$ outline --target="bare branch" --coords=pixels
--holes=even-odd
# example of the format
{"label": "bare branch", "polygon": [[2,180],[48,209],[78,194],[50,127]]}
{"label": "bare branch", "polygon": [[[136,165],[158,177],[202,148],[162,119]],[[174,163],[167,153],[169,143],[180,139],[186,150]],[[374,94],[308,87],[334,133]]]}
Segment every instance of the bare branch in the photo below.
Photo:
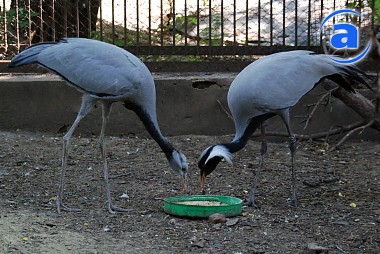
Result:
{"label": "bare branch", "polygon": [[364,125],[358,127],[354,129],[353,129],[346,134],[335,146],[332,150],[336,150],[340,148],[338,147],[343,144],[352,134],[358,131],[359,131],[363,132],[366,128],[371,127],[375,122],[375,120],[373,118],[371,121]]}
{"label": "bare branch", "polygon": [[[314,140],[322,138],[325,138],[329,136],[343,133],[359,127],[366,123],[362,121],[355,123],[340,127],[331,128],[329,131],[321,132],[308,135],[300,134],[295,134],[296,138],[300,140]],[[282,132],[278,132],[266,131],[266,135],[268,136],[281,137],[288,137],[289,135],[288,133]],[[257,133],[253,134],[253,137],[257,137],[260,136],[260,133]]]}
{"label": "bare branch", "polygon": [[231,120],[233,120],[233,117],[231,115],[225,108],[221,103],[220,100],[217,100],[218,103],[222,109]]}
{"label": "bare branch", "polygon": [[329,96],[330,97],[332,92],[337,89],[337,87],[332,89],[331,90],[324,94],[320,98],[314,106],[311,112],[308,116],[304,127],[303,130],[306,130],[307,126],[308,128],[309,123],[313,116],[315,112],[319,105],[321,105],[321,104],[325,98]]}
{"label": "bare branch", "polygon": [[[376,130],[380,131],[380,116],[376,116],[375,105],[367,98],[358,92],[355,93],[351,93],[339,87],[339,88],[332,92],[333,95],[355,111],[357,113],[365,120],[365,123],[367,123],[374,119],[374,123],[371,127],[375,128]],[[323,87],[328,90],[331,90],[331,88],[336,87],[335,83],[331,81],[325,80],[322,84]]]}

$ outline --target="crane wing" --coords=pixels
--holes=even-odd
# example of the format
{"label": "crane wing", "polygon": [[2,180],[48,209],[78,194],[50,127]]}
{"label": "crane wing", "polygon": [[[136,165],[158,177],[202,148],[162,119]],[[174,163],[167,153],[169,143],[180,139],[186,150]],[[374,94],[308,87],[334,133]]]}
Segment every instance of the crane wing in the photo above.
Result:
{"label": "crane wing", "polygon": [[296,51],[283,52],[264,57],[252,63],[239,73],[231,85],[228,94],[228,101],[229,107],[235,120],[235,127],[239,133],[244,130],[249,120],[256,116],[271,112],[277,113],[280,110],[292,107],[323,78],[329,78],[334,81],[349,91],[354,91],[345,77],[349,77],[352,79],[368,85],[357,73],[364,74],[354,66],[347,66],[339,64],[333,61],[326,55],[316,54],[310,51],[298,50]]}
{"label": "crane wing", "polygon": [[[127,51],[116,46],[98,41],[79,38],[69,38],[56,43],[43,43],[35,45],[23,51],[13,59],[10,65],[11,67],[31,63],[37,63],[56,72],[67,80],[73,85],[79,89],[91,94],[102,97],[105,96],[121,96],[138,90],[143,85],[152,84],[153,79],[147,67],[136,57]],[[146,79],[151,79],[148,83]]]}

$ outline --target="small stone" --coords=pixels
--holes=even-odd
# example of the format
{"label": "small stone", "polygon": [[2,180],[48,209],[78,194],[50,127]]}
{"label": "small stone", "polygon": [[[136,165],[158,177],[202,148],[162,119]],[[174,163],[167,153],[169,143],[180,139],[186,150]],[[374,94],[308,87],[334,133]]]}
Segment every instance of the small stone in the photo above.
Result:
{"label": "small stone", "polygon": [[228,227],[233,226],[237,224],[239,220],[239,218],[231,218],[233,219],[228,219],[226,223],[226,224]]}
{"label": "small stone", "polygon": [[210,215],[208,219],[209,221],[210,222],[214,224],[221,223],[226,223],[227,219],[226,218],[223,214],[217,213],[213,213],[215,214]]}
{"label": "small stone", "polygon": [[309,243],[308,245],[308,249],[316,253],[323,253],[329,250],[327,249],[329,248],[323,247],[321,246],[316,243]]}
{"label": "small stone", "polygon": [[221,229],[222,225],[222,223],[215,223],[217,224],[213,225],[213,228],[218,230]]}
{"label": "small stone", "polygon": [[197,241],[192,243],[193,246],[200,248],[204,248],[205,244],[205,240],[202,239],[202,240]]}

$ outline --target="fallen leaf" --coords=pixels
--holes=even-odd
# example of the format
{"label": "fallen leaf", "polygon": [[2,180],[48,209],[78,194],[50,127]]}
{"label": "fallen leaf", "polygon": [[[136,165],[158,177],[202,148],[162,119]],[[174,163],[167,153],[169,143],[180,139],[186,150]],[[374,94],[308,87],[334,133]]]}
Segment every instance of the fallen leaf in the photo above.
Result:
{"label": "fallen leaf", "polygon": [[21,237],[21,240],[24,241],[28,241],[29,239],[29,237],[25,236]]}

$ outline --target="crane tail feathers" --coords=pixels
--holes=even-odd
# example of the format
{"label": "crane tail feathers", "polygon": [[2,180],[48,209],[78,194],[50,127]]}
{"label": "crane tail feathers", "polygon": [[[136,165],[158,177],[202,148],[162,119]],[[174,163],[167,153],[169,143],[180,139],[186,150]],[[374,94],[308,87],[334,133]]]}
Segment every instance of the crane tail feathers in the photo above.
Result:
{"label": "crane tail feathers", "polygon": [[362,77],[360,75],[364,76],[366,79],[370,79],[372,78],[365,73],[365,72],[354,66],[349,66],[349,65],[347,66],[343,66],[339,67],[339,69],[344,71],[345,75],[350,77],[351,78],[364,85],[371,90],[373,90],[372,89],[367,81]]}
{"label": "crane tail feathers", "polygon": [[38,56],[43,50],[56,44],[56,42],[43,42],[45,43],[41,43],[33,45],[29,47],[14,57],[9,64],[8,67],[16,67],[33,63],[38,63]]}
{"label": "crane tail feathers", "polygon": [[332,75],[326,76],[326,78],[334,82],[349,92],[355,93],[355,90],[352,88],[351,83],[353,82],[351,82],[346,79],[340,74],[334,74]]}
{"label": "crane tail feathers", "polygon": [[326,76],[326,78],[336,83],[349,92],[351,92],[355,93],[355,91],[352,86],[354,82],[355,81],[356,81],[364,85],[371,90],[373,90],[372,89],[369,83],[362,77],[364,77],[369,80],[372,78],[369,76],[364,72],[355,66],[345,65],[347,66],[338,65],[340,66],[335,66],[337,73],[332,75]]}

